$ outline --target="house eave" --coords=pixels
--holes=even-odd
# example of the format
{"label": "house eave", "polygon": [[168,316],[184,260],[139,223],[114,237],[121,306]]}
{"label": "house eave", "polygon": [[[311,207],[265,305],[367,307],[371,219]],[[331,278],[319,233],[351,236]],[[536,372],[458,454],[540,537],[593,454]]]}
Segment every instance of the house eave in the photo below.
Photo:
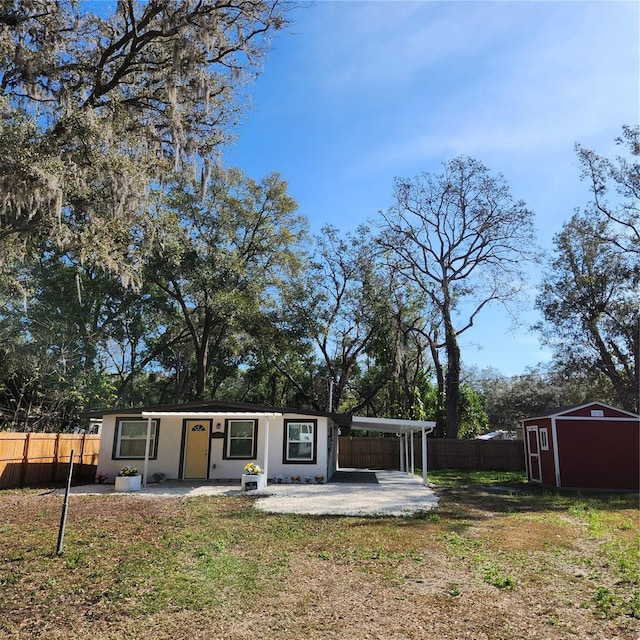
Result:
{"label": "house eave", "polygon": [[352,418],[351,414],[345,414],[287,407],[277,407],[270,405],[256,404],[227,401],[210,400],[179,404],[161,405],[152,405],[136,407],[95,410],[84,412],[81,417],[88,419],[100,419],[108,415],[139,415],[153,413],[186,417],[191,414],[206,413],[245,415],[250,413],[276,415],[292,414],[327,417],[339,426],[350,426]]}

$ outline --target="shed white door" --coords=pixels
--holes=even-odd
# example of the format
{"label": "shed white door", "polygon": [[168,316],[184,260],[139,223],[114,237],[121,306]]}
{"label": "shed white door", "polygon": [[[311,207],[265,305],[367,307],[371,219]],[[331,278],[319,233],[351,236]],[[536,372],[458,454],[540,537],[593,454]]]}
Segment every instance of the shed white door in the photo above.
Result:
{"label": "shed white door", "polygon": [[536,482],[541,482],[540,448],[539,435],[539,430],[537,426],[527,426],[526,430],[527,436],[527,445],[528,457],[530,480]]}
{"label": "shed white door", "polygon": [[208,421],[188,421],[186,425],[185,442],[184,479],[206,479],[208,467],[210,434],[210,426]]}

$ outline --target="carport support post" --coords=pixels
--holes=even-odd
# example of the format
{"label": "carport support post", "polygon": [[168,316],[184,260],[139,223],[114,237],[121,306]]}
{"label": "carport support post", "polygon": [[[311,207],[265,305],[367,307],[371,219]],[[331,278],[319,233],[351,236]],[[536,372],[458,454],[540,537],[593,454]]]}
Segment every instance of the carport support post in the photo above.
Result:
{"label": "carport support post", "polygon": [[269,480],[268,479],[268,460],[269,438],[269,434],[270,428],[269,417],[265,417],[266,422],[265,429],[265,440],[264,451],[263,472],[265,476],[265,481]]}
{"label": "carport support post", "polygon": [[404,435],[405,445],[405,471],[406,473],[410,473],[410,456],[409,443],[408,432],[405,431]]}
{"label": "carport support post", "polygon": [[409,432],[411,447],[411,465],[410,467],[411,471],[411,475],[414,475],[415,471],[415,456],[414,437],[414,433],[415,432],[411,431]]}
{"label": "carport support post", "polygon": [[148,416],[147,423],[147,429],[145,447],[145,452],[143,470],[143,486],[147,487],[147,481],[148,465],[150,449],[150,442],[152,422],[152,418]]}
{"label": "carport support post", "polygon": [[423,426],[422,431],[422,461],[423,483],[425,485],[427,485],[427,443],[426,430]]}

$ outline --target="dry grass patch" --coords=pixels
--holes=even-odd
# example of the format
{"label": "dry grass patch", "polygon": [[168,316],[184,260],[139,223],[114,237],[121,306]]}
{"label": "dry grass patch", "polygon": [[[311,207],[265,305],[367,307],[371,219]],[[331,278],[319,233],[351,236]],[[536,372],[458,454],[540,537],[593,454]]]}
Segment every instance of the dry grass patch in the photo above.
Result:
{"label": "dry grass patch", "polygon": [[0,638],[200,638],[233,640],[322,638],[383,639],[436,637],[443,640],[588,639],[636,640],[640,632],[640,592],[637,497],[556,495],[528,489],[496,493],[484,487],[444,488],[439,511],[412,518],[316,517],[266,514],[253,509],[252,499],[242,497],[144,498],[137,496],[72,496],[63,555],[54,555],[62,498],[40,491],[0,491]]}

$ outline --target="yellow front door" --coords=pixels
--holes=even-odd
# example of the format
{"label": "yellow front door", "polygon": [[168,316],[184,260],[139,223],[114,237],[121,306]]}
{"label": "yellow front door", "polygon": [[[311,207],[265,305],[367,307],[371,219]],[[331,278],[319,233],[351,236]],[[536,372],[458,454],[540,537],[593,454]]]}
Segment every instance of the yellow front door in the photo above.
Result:
{"label": "yellow front door", "polygon": [[208,421],[188,421],[186,425],[186,435],[185,452],[184,475],[184,479],[207,479],[210,433],[210,426]]}

